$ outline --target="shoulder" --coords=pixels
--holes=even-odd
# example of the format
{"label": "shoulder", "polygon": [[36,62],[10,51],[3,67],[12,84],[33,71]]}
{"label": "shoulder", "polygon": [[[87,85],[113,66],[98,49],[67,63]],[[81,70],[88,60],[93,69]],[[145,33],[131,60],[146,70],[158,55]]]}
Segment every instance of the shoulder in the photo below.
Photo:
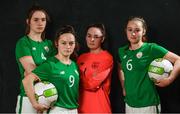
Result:
{"label": "shoulder", "polygon": [[107,59],[113,59],[113,56],[106,50],[102,52],[102,57],[105,57]]}
{"label": "shoulder", "polygon": [[99,60],[102,61],[103,64],[107,64],[112,65],[113,63],[113,56],[106,50],[102,52],[104,54],[100,55],[100,56]]}
{"label": "shoulder", "polygon": [[23,49],[28,47],[29,49],[30,45],[29,41],[27,37],[28,36],[24,36],[22,37],[17,41],[16,45],[16,49],[20,51]]}
{"label": "shoulder", "polygon": [[22,37],[17,41],[16,45],[23,44],[28,42],[27,39],[27,38],[28,37],[24,36]]}
{"label": "shoulder", "polygon": [[52,41],[48,39],[44,39],[43,41],[48,43],[52,43]]}
{"label": "shoulder", "polygon": [[124,55],[127,50],[129,50],[129,45],[127,45],[129,44],[125,45],[119,48],[118,51],[118,55],[121,56],[119,55]]}
{"label": "shoulder", "polygon": [[127,50],[129,46],[127,45],[125,45],[123,46],[119,48],[118,47],[118,51],[120,51]]}
{"label": "shoulder", "polygon": [[77,67],[77,63],[75,61],[71,60],[72,65]]}
{"label": "shoulder", "polygon": [[84,53],[79,56],[77,60],[78,61],[89,56],[89,51],[88,53]]}
{"label": "shoulder", "polygon": [[156,49],[159,48],[157,49],[163,48],[165,48],[161,46],[156,43],[146,43],[146,46],[144,47],[148,47],[152,49]]}
{"label": "shoulder", "polygon": [[43,42],[49,45],[52,45],[54,43],[50,40],[46,39],[44,39]]}
{"label": "shoulder", "polygon": [[80,57],[88,56],[90,53],[88,52],[86,53],[84,53],[79,56]]}
{"label": "shoulder", "polygon": [[145,43],[145,45],[150,46],[155,46],[159,44],[154,43]]}
{"label": "shoulder", "polygon": [[55,64],[59,62],[59,60],[54,56],[50,57],[44,62],[46,62],[50,64]]}
{"label": "shoulder", "polygon": [[123,57],[124,55],[125,57],[126,53],[129,49],[129,44],[125,45],[119,48],[118,51],[117,55],[116,55],[118,59],[119,57],[118,61],[122,61],[121,60]]}

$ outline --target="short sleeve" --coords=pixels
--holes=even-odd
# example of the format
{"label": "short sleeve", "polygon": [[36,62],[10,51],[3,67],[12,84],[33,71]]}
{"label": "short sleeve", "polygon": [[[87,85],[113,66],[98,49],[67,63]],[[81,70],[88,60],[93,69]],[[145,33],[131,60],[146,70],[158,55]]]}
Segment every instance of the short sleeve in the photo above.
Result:
{"label": "short sleeve", "polygon": [[28,42],[23,41],[25,40],[21,40],[17,42],[16,47],[16,51],[15,49],[16,55],[17,60],[18,59],[24,56],[31,56],[31,50],[27,43]]}
{"label": "short sleeve", "polygon": [[168,52],[168,50],[163,47],[158,45],[154,43],[152,45],[152,56],[156,58],[161,58],[165,56]]}

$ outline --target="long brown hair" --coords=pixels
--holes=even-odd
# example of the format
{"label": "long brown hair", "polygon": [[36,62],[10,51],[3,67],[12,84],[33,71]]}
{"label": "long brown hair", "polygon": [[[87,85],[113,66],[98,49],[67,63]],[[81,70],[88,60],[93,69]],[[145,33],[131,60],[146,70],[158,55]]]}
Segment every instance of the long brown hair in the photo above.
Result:
{"label": "long brown hair", "polygon": [[[36,11],[40,11],[44,13],[46,17],[46,26],[48,21],[49,22],[50,21],[50,17],[49,16],[45,10],[45,9],[42,8],[42,7],[35,5],[36,6],[32,6],[29,10],[26,18],[28,21],[26,28],[25,34],[28,35],[30,31],[30,27],[29,23],[30,25],[30,21],[32,17],[32,16]],[[41,38],[44,39],[45,39],[45,31],[43,31],[41,35]]]}

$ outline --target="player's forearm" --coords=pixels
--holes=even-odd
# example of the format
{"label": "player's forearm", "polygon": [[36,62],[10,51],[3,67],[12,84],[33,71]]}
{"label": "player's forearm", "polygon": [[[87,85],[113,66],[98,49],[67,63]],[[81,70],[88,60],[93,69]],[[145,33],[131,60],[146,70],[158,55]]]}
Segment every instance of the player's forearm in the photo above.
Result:
{"label": "player's forearm", "polygon": [[173,82],[177,77],[180,73],[180,59],[177,59],[174,64],[173,70],[172,71],[169,77],[170,81]]}
{"label": "player's forearm", "polygon": [[121,70],[123,69],[118,69],[118,75],[121,85],[122,89],[124,89],[124,80],[125,80],[123,71]]}
{"label": "player's forearm", "polygon": [[25,69],[24,76],[25,76],[31,73],[36,67],[37,66],[33,64],[29,64],[29,65],[25,67]]}
{"label": "player's forearm", "polygon": [[119,79],[121,84],[123,95],[124,96],[126,96],[126,93],[124,85],[125,77],[124,79],[124,74],[122,70],[121,69],[118,73]]}
{"label": "player's forearm", "polygon": [[30,73],[32,73],[30,72],[36,68],[36,64],[35,64],[33,59],[32,56],[23,56],[25,57],[21,57],[19,60],[21,63],[24,69],[24,76],[28,75]]}
{"label": "player's forearm", "polygon": [[124,88],[124,80],[125,80],[123,71],[121,67],[121,65],[118,61],[117,65],[118,63],[118,76],[121,83],[122,88]]}
{"label": "player's forearm", "polygon": [[169,52],[163,57],[166,59],[172,62],[174,65],[173,69],[169,77],[167,78],[171,81],[169,82],[172,83],[180,73],[180,56],[176,55],[175,53]]}
{"label": "player's forearm", "polygon": [[23,82],[24,87],[26,94],[28,97],[33,107],[37,104],[37,102],[35,98],[34,89],[33,84],[35,80],[35,77],[31,74],[28,75],[24,78],[22,82]]}

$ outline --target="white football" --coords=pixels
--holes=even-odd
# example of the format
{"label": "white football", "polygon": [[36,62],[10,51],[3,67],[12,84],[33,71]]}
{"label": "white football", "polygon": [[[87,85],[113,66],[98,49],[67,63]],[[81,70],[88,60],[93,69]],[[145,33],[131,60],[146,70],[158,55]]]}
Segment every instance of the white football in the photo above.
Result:
{"label": "white football", "polygon": [[149,66],[148,73],[151,80],[155,81],[168,77],[173,69],[173,66],[171,62],[166,59],[160,58],[153,60],[150,64]]}
{"label": "white football", "polygon": [[57,101],[58,95],[56,87],[51,83],[46,81],[41,81],[43,82],[39,82],[35,83],[34,87],[36,100],[37,100],[39,104],[44,104],[42,105],[50,106],[55,105],[53,104]]}

